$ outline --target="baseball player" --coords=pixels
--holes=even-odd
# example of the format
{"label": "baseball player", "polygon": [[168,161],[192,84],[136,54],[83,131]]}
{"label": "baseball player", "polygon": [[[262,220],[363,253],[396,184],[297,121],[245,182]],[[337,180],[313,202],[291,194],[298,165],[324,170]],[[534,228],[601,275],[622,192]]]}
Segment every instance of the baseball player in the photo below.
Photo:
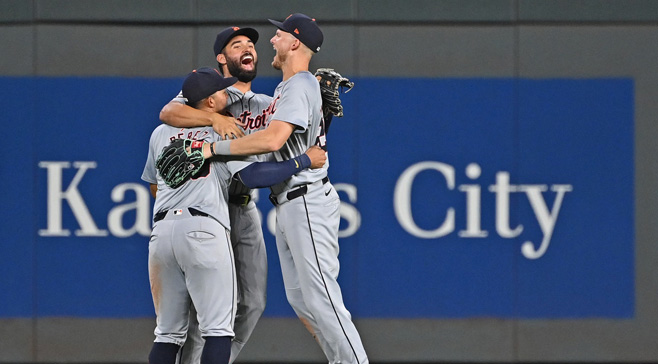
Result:
{"label": "baseball player", "polygon": [[[155,156],[172,140],[183,137],[194,140],[191,145],[192,149],[201,147],[203,143],[221,139],[210,127],[183,129],[162,125],[154,130],[150,140],[148,156],[142,179],[151,183],[151,191],[157,196],[154,208],[154,224],[149,247],[149,273],[157,319],[156,338],[149,357],[149,363],[175,363],[180,349],[186,339],[189,311],[192,303],[196,309],[200,333],[205,338],[200,363],[229,363],[233,323],[235,315],[236,280],[227,204],[228,184],[234,173],[248,185],[255,187],[279,182],[305,167],[319,167],[327,161],[324,152],[319,149],[281,163],[254,163],[243,158],[216,158],[205,164],[188,180],[173,188],[167,179],[171,175],[160,169],[157,173],[155,168],[169,167],[181,159],[177,156],[164,162]],[[218,112],[225,108],[228,98],[225,88],[235,83],[237,78],[224,78],[214,69],[202,68],[189,74],[183,84],[182,92],[188,104],[207,111]]]}
{"label": "baseball player", "polygon": [[[330,363],[369,363],[359,335],[343,302],[340,288],[337,282],[339,267],[338,255],[339,197],[327,176],[329,161],[323,168],[303,171],[272,187],[270,198],[276,207],[276,242],[288,301],[302,321],[315,337]],[[270,20],[278,29],[270,41],[276,51],[272,64],[274,68],[282,71],[283,80],[276,88],[271,105],[266,111],[268,119],[267,128],[238,139],[215,142],[203,148],[205,157],[209,157],[212,149],[215,154],[230,155],[246,155],[272,152],[277,161],[283,161],[313,145],[326,148],[326,137],[319,84],[308,68],[312,55],[319,51],[323,40],[323,35],[315,20],[297,12],[281,22]]]}
{"label": "baseball player", "polygon": [[[192,301],[198,312],[199,328],[205,340],[201,362],[229,363],[231,339],[234,335],[232,327],[235,313],[235,272],[232,248],[230,242],[228,213],[225,201],[216,197],[225,193],[226,187],[232,175],[227,163],[215,162],[207,163],[197,177],[177,189],[168,188],[154,166],[159,153],[171,140],[190,133],[199,141],[211,141],[217,138],[211,128],[199,128],[184,130],[161,125],[151,135],[148,158],[141,178],[147,182],[157,186],[157,196],[154,206],[154,224],[149,244],[149,274],[154,305],[157,317],[156,338],[149,356],[149,363],[175,363],[180,347],[185,341],[189,309]],[[224,78],[217,74],[212,86],[203,81],[214,76],[196,72],[187,77],[183,85],[183,92],[191,103],[204,102],[198,107],[220,111],[226,105],[226,93],[220,91],[236,82],[235,78]]]}
{"label": "baseball player", "polygon": [[[251,91],[251,82],[256,77],[258,56],[255,47],[259,34],[255,29],[232,26],[224,29],[218,33],[214,45],[214,50],[220,69],[225,76],[237,77],[237,83],[227,89],[228,101],[227,110],[232,117],[228,118],[212,112],[195,109],[186,105],[181,95],[170,102],[161,110],[160,117],[163,122],[180,127],[212,125],[219,134],[242,136],[232,130],[224,131],[223,126],[231,123],[235,125],[236,118],[243,124],[246,135],[265,127],[264,112],[271,103],[271,97],[263,94],[257,94]],[[231,236],[236,264],[238,291],[237,313],[234,327],[235,335],[232,345],[230,362],[234,361],[252,333],[265,308],[267,281],[267,256],[260,219],[256,205],[252,198],[252,190],[244,185],[240,180],[234,178],[229,188],[229,213],[231,225]],[[198,331],[191,330],[183,352],[182,363],[187,364],[198,363],[203,344]],[[190,323],[191,329],[197,325],[193,318]]]}

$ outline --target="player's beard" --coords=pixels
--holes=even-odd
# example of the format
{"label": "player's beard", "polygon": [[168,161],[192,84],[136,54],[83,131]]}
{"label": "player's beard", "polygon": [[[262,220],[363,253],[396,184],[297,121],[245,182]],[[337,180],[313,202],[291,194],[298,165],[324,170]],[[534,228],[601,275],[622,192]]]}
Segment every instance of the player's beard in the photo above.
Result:
{"label": "player's beard", "polygon": [[277,51],[272,62],[272,67],[277,70],[281,70],[286,57],[282,55]]}
{"label": "player's beard", "polygon": [[257,73],[257,63],[254,57],[254,65],[253,70],[246,70],[242,68],[242,64],[238,58],[237,60],[226,57],[227,63],[227,67],[229,72],[233,77],[237,77],[240,82],[248,83],[252,81],[256,77]]}

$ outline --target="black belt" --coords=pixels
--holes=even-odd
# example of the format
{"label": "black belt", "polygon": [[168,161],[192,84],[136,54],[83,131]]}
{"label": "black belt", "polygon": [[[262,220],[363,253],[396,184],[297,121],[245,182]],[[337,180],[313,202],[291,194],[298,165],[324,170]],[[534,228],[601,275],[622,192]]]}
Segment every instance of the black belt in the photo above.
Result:
{"label": "black belt", "polygon": [[[196,216],[209,217],[210,215],[208,214],[193,208],[187,208],[187,209],[192,216]],[[165,210],[159,212],[155,214],[153,219],[154,223],[159,221],[165,218],[166,215],[169,210]]]}
{"label": "black belt", "polygon": [[[286,196],[287,200],[289,201],[302,196],[306,194],[308,192],[308,188],[307,185],[303,185],[287,193]],[[276,196],[271,195],[269,197],[271,202],[276,206],[277,204],[278,206],[278,202],[275,197]],[[329,182],[329,178],[325,176],[322,180],[323,185]]]}
{"label": "black belt", "polygon": [[229,199],[228,200],[230,203],[242,206],[247,206],[251,199],[251,195],[249,194],[237,194],[233,195],[229,195]]}

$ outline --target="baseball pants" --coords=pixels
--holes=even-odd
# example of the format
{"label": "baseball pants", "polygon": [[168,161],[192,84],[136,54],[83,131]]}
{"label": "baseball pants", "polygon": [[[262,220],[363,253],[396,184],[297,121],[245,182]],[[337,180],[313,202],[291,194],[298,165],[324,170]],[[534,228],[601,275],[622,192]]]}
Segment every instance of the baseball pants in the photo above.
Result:
{"label": "baseball pants", "polygon": [[307,194],[277,205],[277,223],[276,242],[288,301],[302,321],[315,337],[330,363],[349,363],[360,364],[369,363],[364,349],[358,332],[351,319],[351,315],[344,305],[341,290],[337,281],[339,270],[339,259],[338,231],[340,220],[340,198],[330,182],[325,183],[318,182],[307,186]]}
{"label": "baseball pants", "polygon": [[[267,254],[261,224],[261,219],[255,203],[251,200],[246,206],[229,203],[229,213],[231,224],[231,239],[233,247],[237,279],[237,309],[234,326],[235,337],[232,342],[230,363],[233,363],[252,333],[265,308],[267,283]],[[198,330],[198,323],[194,316],[190,316],[190,320],[187,340],[183,346],[181,364],[199,364],[204,342]]]}
{"label": "baseball pants", "polygon": [[236,282],[233,254],[228,230],[212,217],[192,216],[187,209],[169,211],[163,220],[158,221],[154,225],[149,244],[149,259],[148,263],[151,288],[156,315],[155,342],[183,345],[187,335],[190,307],[193,302],[198,314],[199,329],[202,336],[233,336],[233,324],[235,313]]}

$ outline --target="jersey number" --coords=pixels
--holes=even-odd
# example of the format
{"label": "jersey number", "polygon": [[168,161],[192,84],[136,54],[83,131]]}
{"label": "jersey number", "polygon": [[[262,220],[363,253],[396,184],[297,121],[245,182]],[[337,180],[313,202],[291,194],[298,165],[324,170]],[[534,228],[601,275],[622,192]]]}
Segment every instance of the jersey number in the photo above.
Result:
{"label": "jersey number", "polygon": [[327,147],[326,146],[327,142],[326,137],[326,132],[324,118],[323,116],[318,127],[318,136],[316,139],[315,145],[319,146],[323,150],[327,151]]}

